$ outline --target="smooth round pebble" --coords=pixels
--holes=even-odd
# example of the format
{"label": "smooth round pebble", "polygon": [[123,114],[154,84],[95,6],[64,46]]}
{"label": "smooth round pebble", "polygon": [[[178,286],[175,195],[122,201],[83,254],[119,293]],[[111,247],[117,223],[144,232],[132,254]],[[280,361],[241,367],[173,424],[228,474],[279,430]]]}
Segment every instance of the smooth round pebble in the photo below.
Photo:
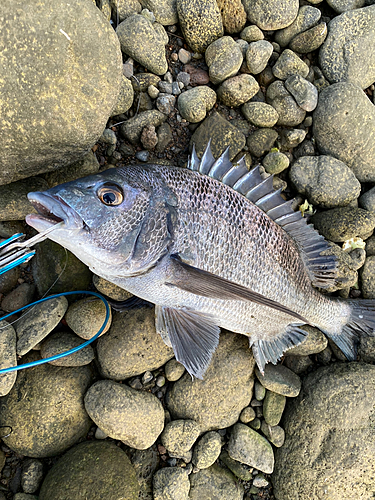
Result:
{"label": "smooth round pebble", "polygon": [[243,409],[240,415],[240,420],[241,422],[246,424],[250,422],[255,419],[256,415],[255,410],[251,407],[247,407]]}
{"label": "smooth round pebble", "polygon": [[215,464],[206,469],[203,469],[190,476],[191,490],[190,488],[189,500],[215,499],[226,500],[243,500],[244,491],[243,487],[236,479],[231,472]]}
{"label": "smooth round pebble", "polygon": [[291,24],[297,16],[299,4],[298,0],[244,0],[244,5],[248,18],[251,23],[256,25],[263,30],[280,30]]}
{"label": "smooth round pebble", "polygon": [[263,414],[265,421],[268,425],[273,426],[278,425],[280,421],[285,407],[286,401],[286,397],[284,396],[268,390],[265,397],[263,404]]}
{"label": "smooth round pebble", "polygon": [[[81,338],[70,332],[59,331],[48,336],[42,343],[40,351],[41,357],[44,359],[57,355],[79,346],[84,342]],[[48,362],[55,366],[81,366],[88,365],[95,358],[94,351],[91,345],[89,345],[74,353],[52,361]]]}
{"label": "smooth round pebble", "polygon": [[293,51],[289,49],[285,49],[277,60],[275,64],[272,69],[274,76],[282,80],[286,80],[290,76],[297,74],[305,78],[306,78],[309,72],[309,68]]}
{"label": "smooth round pebble", "polygon": [[278,394],[290,397],[295,397],[299,394],[301,387],[301,379],[290,370],[282,365],[273,365],[269,363],[265,367],[263,376],[257,367],[255,369],[255,373],[259,381],[265,388]]}
{"label": "smooth round pebble", "polygon": [[185,371],[185,367],[175,359],[172,359],[166,363],[165,368],[166,379],[172,382],[179,380],[181,378]]}
{"label": "smooth round pebble", "polygon": [[267,173],[272,174],[277,174],[283,171],[289,167],[289,158],[285,154],[278,151],[271,151],[266,155],[262,161],[262,165],[263,165]]}
{"label": "smooth round pebble", "polygon": [[236,477],[245,481],[249,481],[252,480],[253,474],[253,468],[245,464],[231,458],[227,452],[228,451],[223,451],[220,456],[220,460],[231,470]]}
{"label": "smooth round pebble", "polygon": [[266,388],[257,380],[255,380],[254,387],[254,393],[256,400],[261,401],[265,398],[266,392]]}
{"label": "smooth round pebble", "polygon": [[253,486],[257,488],[264,488],[268,486],[269,485],[269,481],[265,478],[263,474],[257,474],[254,478],[253,482]]}
{"label": "smooth round pebble", "polygon": [[316,108],[318,101],[318,91],[315,86],[300,75],[292,75],[286,79],[285,84],[286,89],[292,94],[296,101],[299,106],[303,109],[308,112],[312,111]]}
{"label": "smooth round pebble", "polygon": [[191,123],[196,123],[202,121],[206,116],[207,112],[213,107],[216,102],[216,92],[207,86],[199,86],[182,93],[178,98],[177,104],[180,115]]}
{"label": "smooth round pebble", "polygon": [[[68,326],[80,337],[87,340],[93,337],[99,330],[103,324],[106,316],[106,310],[105,305],[102,300],[91,297],[79,300],[70,305],[66,313],[65,318]],[[102,335],[108,331],[111,325],[112,317],[111,308],[108,322],[105,328],[101,334]]]}
{"label": "smooth round pebble", "polygon": [[[4,320],[0,322],[0,369],[5,369],[17,365],[16,343],[17,337],[13,326]],[[12,388],[17,378],[17,373],[16,371],[10,372],[0,375],[0,397],[8,394]]]}
{"label": "smooth round pebble", "polygon": [[7,295],[4,298],[1,302],[1,307],[3,311],[7,312],[11,312],[16,310],[27,305],[32,302],[35,292],[35,285],[31,284],[24,282],[26,283],[21,283],[18,287],[13,290]]}
{"label": "smooth round pebble", "polygon": [[93,283],[95,287],[99,292],[115,301],[123,301],[133,296],[132,294],[123,289],[116,285],[94,274],[93,277]]}
{"label": "smooth round pebble", "polygon": [[206,63],[209,68],[210,81],[214,84],[218,84],[235,75],[239,70],[243,61],[243,57],[242,52],[238,44],[234,41],[232,37],[227,36],[223,36],[209,45],[205,53],[205,57]]}
{"label": "smooth round pebble", "polygon": [[361,271],[361,277],[362,285],[361,290],[362,288],[363,297],[367,299],[375,299],[375,256],[370,256],[366,258],[365,263]]}
{"label": "smooth round pebble", "polygon": [[267,89],[266,96],[266,101],[275,108],[278,114],[278,118],[277,125],[281,125],[290,127],[294,127],[302,123],[307,113],[297,104],[295,100],[286,88],[282,81],[277,80],[269,85]]}
{"label": "smooth round pebble", "polygon": [[248,137],[247,141],[247,145],[251,153],[256,157],[261,157],[267,152],[271,150],[278,136],[278,132],[271,128],[261,128],[256,130]]}
{"label": "smooth round pebble", "polygon": [[233,107],[237,107],[243,104],[253,97],[259,91],[259,86],[256,80],[250,75],[246,74],[242,74],[225,80],[217,90],[217,95],[220,101],[224,103],[226,106]]}
{"label": "smooth round pebble", "polygon": [[261,128],[268,127],[273,127],[277,123],[279,116],[276,110],[270,105],[266,103],[262,102],[248,102],[243,105],[241,109],[243,114],[248,121],[254,125]]}
{"label": "smooth round pebble", "polygon": [[192,459],[193,464],[200,469],[205,469],[209,467],[214,464],[219,457],[221,452],[222,443],[222,439],[219,433],[212,431],[203,435],[198,442],[194,447]]}
{"label": "smooth round pebble", "polygon": [[305,325],[301,328],[306,331],[307,335],[304,341],[298,345],[286,351],[285,356],[293,355],[294,356],[306,356],[318,353],[322,351],[327,347],[328,343],[327,337],[317,328],[312,327],[308,325]]}
{"label": "smooth round pebble", "polygon": [[315,51],[317,49],[323,44],[327,36],[328,31],[326,23],[322,22],[316,26],[300,34],[293,38],[289,45],[290,49],[298,53],[302,53],[303,54]]}
{"label": "smooth round pebble", "polygon": [[278,30],[275,34],[275,41],[280,44],[281,47],[285,47],[289,44],[291,40],[299,34],[316,25],[319,21],[321,17],[321,11],[317,8],[310,5],[304,5],[299,8],[298,14],[295,20],[288,26],[282,30]]}
{"label": "smooth round pebble", "polygon": [[264,39],[264,35],[262,31],[259,27],[255,25],[251,25],[246,27],[241,31],[240,35],[241,39],[242,39],[249,43],[258,41]]}

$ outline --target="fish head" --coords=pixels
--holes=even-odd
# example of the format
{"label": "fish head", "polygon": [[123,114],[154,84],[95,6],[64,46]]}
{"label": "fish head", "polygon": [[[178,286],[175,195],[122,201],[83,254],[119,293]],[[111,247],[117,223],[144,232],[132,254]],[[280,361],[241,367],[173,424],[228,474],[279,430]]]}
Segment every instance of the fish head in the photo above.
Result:
{"label": "fish head", "polygon": [[59,222],[64,223],[48,234],[48,238],[68,249],[100,276],[133,276],[145,271],[165,252],[166,238],[169,234],[167,228],[163,231],[160,220],[166,219],[163,190],[160,186],[160,180],[156,174],[146,169],[129,167],[120,169],[112,169],[54,187],[44,192],[30,192],[28,198],[38,213],[26,216],[26,222],[40,232],[44,231]]}

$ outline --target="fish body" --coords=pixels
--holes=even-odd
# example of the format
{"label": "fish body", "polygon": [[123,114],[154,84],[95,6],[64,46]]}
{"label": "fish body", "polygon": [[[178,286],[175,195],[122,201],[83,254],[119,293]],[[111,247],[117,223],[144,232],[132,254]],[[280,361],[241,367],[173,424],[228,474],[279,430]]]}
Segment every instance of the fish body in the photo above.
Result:
{"label": "fish body", "polygon": [[156,305],[156,328],[166,342],[174,348],[176,356],[193,376],[202,377],[218,344],[219,327],[248,336],[259,368],[263,371],[266,362],[276,363],[285,350],[301,342],[306,334],[299,326],[306,324],[316,326],[336,341],[348,357],[353,357],[356,338],[361,333],[372,334],[374,325],[373,305],[371,301],[344,301],[323,295],[312,285],[329,286],[334,279],[335,267],[333,257],[322,257],[321,253],[328,245],[272,188],[272,178],[263,180],[258,171],[247,172],[243,164],[231,165],[226,153],[215,162],[208,147],[200,162],[194,152],[188,169],[169,166],[137,165],[111,170],[58,186],[43,193],[30,193],[29,198],[42,215],[28,215],[27,222],[41,232],[61,218],[65,224],[48,236],[71,251],[95,273],[136,295]]}

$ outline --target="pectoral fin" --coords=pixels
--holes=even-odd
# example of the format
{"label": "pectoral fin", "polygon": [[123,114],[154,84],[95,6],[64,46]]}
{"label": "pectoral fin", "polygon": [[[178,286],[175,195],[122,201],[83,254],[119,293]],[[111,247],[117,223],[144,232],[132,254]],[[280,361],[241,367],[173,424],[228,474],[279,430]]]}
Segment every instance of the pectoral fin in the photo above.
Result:
{"label": "pectoral fin", "polygon": [[156,313],[156,327],[163,339],[166,335],[169,339],[174,351],[176,359],[185,366],[186,370],[193,376],[202,379],[205,372],[211,360],[213,354],[218,344],[220,330],[212,317],[201,313],[184,309],[175,309],[161,306],[157,306],[155,311]]}
{"label": "pectoral fin", "polygon": [[283,305],[245,287],[234,282],[225,279],[204,270],[199,269],[181,261],[177,255],[171,255],[170,260],[171,264],[170,275],[165,285],[173,286],[194,294],[214,299],[237,300],[254,302],[274,309],[290,315],[305,323],[309,322],[300,315]]}

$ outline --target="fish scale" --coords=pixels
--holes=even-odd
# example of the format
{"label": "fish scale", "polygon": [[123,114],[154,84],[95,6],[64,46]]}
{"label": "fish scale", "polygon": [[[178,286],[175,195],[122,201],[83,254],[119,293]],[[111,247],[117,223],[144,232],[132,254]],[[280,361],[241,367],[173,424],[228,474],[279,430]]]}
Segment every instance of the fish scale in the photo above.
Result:
{"label": "fish scale", "polygon": [[[374,300],[342,300],[321,294],[315,287],[330,287],[334,281],[336,268],[334,257],[321,254],[329,247],[327,243],[280,194],[272,189],[272,177],[263,179],[258,168],[248,171],[243,160],[233,165],[229,160],[228,149],[215,161],[208,145],[200,161],[194,149],[187,169],[170,166],[136,165],[114,169],[55,187],[43,193],[30,193],[29,198],[41,215],[28,215],[27,222],[41,232],[56,222],[56,217],[65,222],[59,228],[48,233],[48,237],[69,249],[95,273],[139,297],[155,304],[156,330],[174,350],[177,360],[183,364],[192,376],[202,378],[218,345],[220,327],[248,336],[259,369],[263,372],[266,362],[277,363],[285,351],[305,340],[306,332],[300,328],[304,323],[316,326],[333,339],[349,359],[355,359],[356,344],[360,335],[373,335],[375,324]],[[113,194],[114,205],[103,200],[100,195],[103,186]],[[54,214],[49,221],[47,213]]]}

